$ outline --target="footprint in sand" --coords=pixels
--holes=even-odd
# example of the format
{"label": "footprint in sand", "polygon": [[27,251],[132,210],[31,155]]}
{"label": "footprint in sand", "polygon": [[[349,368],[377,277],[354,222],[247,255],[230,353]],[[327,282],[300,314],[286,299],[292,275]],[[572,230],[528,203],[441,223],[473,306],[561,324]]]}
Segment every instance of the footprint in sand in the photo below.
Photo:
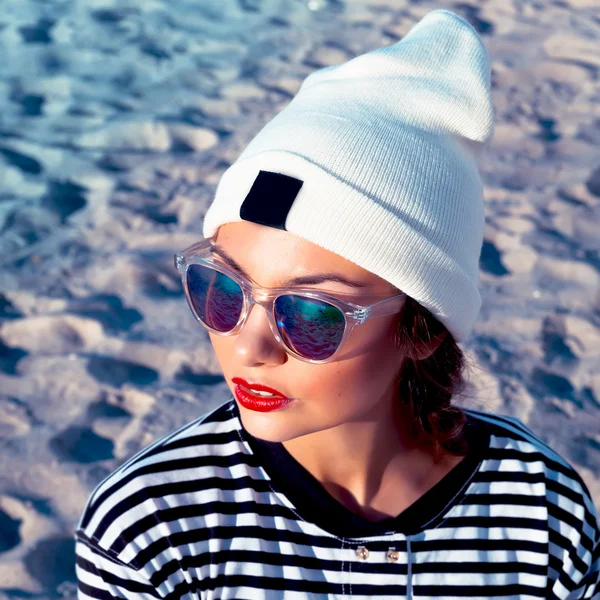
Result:
{"label": "footprint in sand", "polygon": [[0,371],[8,375],[17,375],[16,367],[19,361],[23,358],[28,355],[28,352],[20,348],[7,346],[0,341]]}
{"label": "footprint in sand", "polygon": [[127,383],[137,386],[145,386],[154,383],[158,380],[159,376],[157,371],[143,365],[125,360],[117,359],[108,356],[90,355],[88,360],[87,367],[88,372],[100,382],[106,384],[116,387],[119,387]]}
{"label": "footprint in sand", "polygon": [[223,383],[225,380],[223,376],[219,374],[199,373],[194,372],[190,367],[186,365],[181,368],[175,375],[174,378],[177,381],[181,381],[186,383],[190,383],[196,386],[208,386],[217,385]]}
{"label": "footprint in sand", "polygon": [[480,35],[492,35],[495,30],[494,24],[491,22],[484,19],[480,16],[481,8],[468,3],[456,3],[453,7],[456,13],[461,15],[469,21]]}
{"label": "footprint in sand", "polygon": [[55,589],[64,582],[76,580],[74,555],[75,557],[75,543],[72,537],[61,537],[57,536],[41,540],[24,558],[24,565],[29,574],[47,589]]}
{"label": "footprint in sand", "polygon": [[53,40],[50,33],[55,23],[54,19],[40,18],[35,25],[27,25],[19,27],[19,31],[21,35],[23,42],[27,44],[51,44]]}
{"label": "footprint in sand", "polygon": [[583,404],[576,394],[574,386],[566,377],[539,367],[535,367],[531,374],[529,384],[532,394],[536,397],[552,396],[553,397],[573,402],[579,408],[583,408]]}
{"label": "footprint in sand", "polygon": [[89,297],[70,301],[67,310],[70,313],[93,319],[101,323],[107,333],[112,334],[122,331],[127,331],[135,324],[143,320],[142,314],[136,309],[125,306],[119,296],[108,294],[98,294]]}
{"label": "footprint in sand", "polygon": [[82,209],[88,204],[85,195],[87,188],[68,181],[49,181],[48,190],[41,200],[41,205],[56,213],[59,217],[62,224],[66,223],[69,216]]}
{"label": "footprint in sand", "polygon": [[1,510],[0,511],[0,553],[8,551],[17,546],[21,541],[21,537],[19,531],[22,520],[20,519],[13,519],[8,514]]}
{"label": "footprint in sand", "polygon": [[8,163],[20,169],[24,173],[34,175],[42,174],[43,168],[40,162],[29,156],[5,147],[0,147],[0,153]]}
{"label": "footprint in sand", "polygon": [[4,320],[15,319],[21,318],[23,315],[5,295],[0,294],[0,319]]}
{"label": "footprint in sand", "polygon": [[558,316],[549,316],[544,318],[542,326],[541,343],[544,354],[544,362],[548,365],[558,364],[563,367],[571,368],[576,366],[579,362],[579,358],[573,351],[570,345],[564,321]]}
{"label": "footprint in sand", "polygon": [[100,418],[113,419],[117,419],[125,417],[130,417],[131,413],[124,409],[104,399],[96,403],[90,405],[87,409],[87,413],[84,419],[85,422],[91,422],[96,419]]}
{"label": "footprint in sand", "polygon": [[510,272],[502,263],[502,254],[498,249],[495,244],[487,240],[484,240],[480,257],[480,268],[486,272],[496,276],[504,276],[510,274]]}
{"label": "footprint in sand", "polygon": [[60,459],[72,461],[85,464],[114,458],[114,444],[112,440],[98,435],[91,428],[74,425],[64,430],[49,441],[49,447]]}
{"label": "footprint in sand", "polygon": [[595,196],[600,197],[600,166],[594,170],[585,184],[588,191]]}

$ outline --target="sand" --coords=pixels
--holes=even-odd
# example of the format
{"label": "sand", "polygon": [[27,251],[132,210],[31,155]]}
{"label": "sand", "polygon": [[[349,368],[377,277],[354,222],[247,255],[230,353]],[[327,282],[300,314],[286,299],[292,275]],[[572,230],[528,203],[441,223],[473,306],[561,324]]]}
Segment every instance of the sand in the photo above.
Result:
{"label": "sand", "polygon": [[434,8],[449,8],[466,17],[482,35],[492,59],[496,134],[480,165],[485,186],[487,221],[481,260],[482,311],[465,348],[471,362],[470,383],[460,403],[519,417],[577,468],[600,505],[600,85],[600,12],[596,0],[530,1],[491,0],[471,3],[386,0],[203,0],[199,2],[180,0],[3,0],[0,21],[0,473],[0,599],[75,597],[73,528],[93,487],[134,452],[227,399],[229,394],[206,335],[188,311],[172,261],[173,253],[200,239],[201,222],[220,177],[260,128],[288,103],[310,71],[398,41],[418,19]]}

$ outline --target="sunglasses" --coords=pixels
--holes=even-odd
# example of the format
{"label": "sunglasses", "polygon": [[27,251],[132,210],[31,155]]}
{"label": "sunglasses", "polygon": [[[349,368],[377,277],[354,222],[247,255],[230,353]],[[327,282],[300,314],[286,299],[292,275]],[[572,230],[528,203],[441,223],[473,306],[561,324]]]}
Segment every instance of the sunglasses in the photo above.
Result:
{"label": "sunglasses", "polygon": [[175,265],[181,276],[184,290],[190,309],[197,320],[210,332],[222,336],[234,335],[240,332],[247,319],[253,304],[258,304],[265,309],[273,335],[286,352],[298,359],[312,363],[325,363],[337,356],[355,327],[374,317],[392,315],[400,312],[405,294],[401,293],[367,305],[360,305],[342,298],[346,296],[355,298],[357,294],[331,293],[308,288],[263,288],[255,284],[227,265],[213,260],[211,250],[214,245],[213,239],[206,239],[175,255]]}

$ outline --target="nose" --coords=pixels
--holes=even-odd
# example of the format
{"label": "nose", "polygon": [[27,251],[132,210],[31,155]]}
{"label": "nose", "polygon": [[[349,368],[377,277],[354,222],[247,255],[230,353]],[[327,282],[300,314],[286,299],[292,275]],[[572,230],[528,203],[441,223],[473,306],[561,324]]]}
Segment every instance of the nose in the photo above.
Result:
{"label": "nose", "polygon": [[250,312],[242,329],[237,336],[234,347],[235,354],[240,363],[247,367],[254,367],[264,365],[276,365],[284,363],[287,359],[287,354],[275,338],[269,324],[269,320],[265,309],[259,305],[253,304],[250,308]]}

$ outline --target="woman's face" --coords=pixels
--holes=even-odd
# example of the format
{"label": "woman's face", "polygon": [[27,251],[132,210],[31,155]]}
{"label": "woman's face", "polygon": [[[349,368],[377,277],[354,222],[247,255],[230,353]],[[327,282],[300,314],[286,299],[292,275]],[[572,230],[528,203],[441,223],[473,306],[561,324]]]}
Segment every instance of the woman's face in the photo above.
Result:
{"label": "woman's face", "polygon": [[[299,360],[286,353],[273,336],[265,312],[260,306],[254,305],[244,327],[237,336],[209,335],[225,378],[233,394],[235,386],[231,380],[237,376],[251,383],[263,383],[276,389],[295,401],[280,409],[265,413],[249,410],[238,404],[244,427],[254,436],[265,440],[281,442],[346,423],[388,414],[390,405],[397,397],[396,376],[400,369],[401,357],[393,341],[399,315],[375,317],[356,327],[347,341],[342,357],[325,364],[313,364]],[[314,244],[285,231],[243,221],[222,225],[217,232],[216,245],[225,249],[256,283],[264,287],[284,287],[294,277],[326,272],[339,274],[366,286],[359,289],[337,282],[330,281],[309,287],[331,292],[353,293],[351,300],[364,305],[381,299],[381,294],[392,296],[398,292],[390,283],[347,260]]]}

